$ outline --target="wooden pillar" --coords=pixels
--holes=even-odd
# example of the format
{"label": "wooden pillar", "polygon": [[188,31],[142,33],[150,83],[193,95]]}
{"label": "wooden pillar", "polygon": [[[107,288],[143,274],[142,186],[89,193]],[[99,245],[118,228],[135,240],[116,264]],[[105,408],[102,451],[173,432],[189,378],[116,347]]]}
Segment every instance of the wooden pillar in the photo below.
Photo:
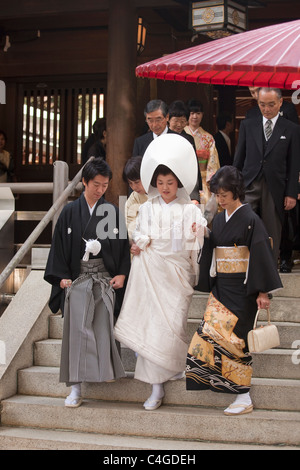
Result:
{"label": "wooden pillar", "polygon": [[136,45],[137,35],[137,20],[134,0],[111,0],[109,3],[109,30],[107,108],[107,160],[113,172],[113,178],[106,196],[109,201],[118,204],[119,196],[127,194],[127,186],[122,179],[122,174],[125,163],[131,157],[135,134],[136,120],[136,79],[135,74],[137,47]]}

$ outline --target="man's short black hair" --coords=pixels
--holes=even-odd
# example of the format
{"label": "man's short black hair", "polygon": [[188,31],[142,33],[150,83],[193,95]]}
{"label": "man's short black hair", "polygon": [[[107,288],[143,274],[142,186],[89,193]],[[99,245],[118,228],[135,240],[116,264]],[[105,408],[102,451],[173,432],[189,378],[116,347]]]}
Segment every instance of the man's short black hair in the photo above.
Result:
{"label": "man's short black hair", "polygon": [[106,161],[102,158],[95,158],[92,160],[87,162],[83,169],[82,174],[82,179],[83,177],[86,183],[87,183],[98,175],[109,177],[110,181],[112,177],[112,173],[110,168]]}
{"label": "man's short black hair", "polygon": [[221,113],[217,116],[216,120],[217,126],[219,130],[221,130],[225,129],[226,125],[227,122],[231,123],[233,120],[233,118],[231,114],[227,113]]}

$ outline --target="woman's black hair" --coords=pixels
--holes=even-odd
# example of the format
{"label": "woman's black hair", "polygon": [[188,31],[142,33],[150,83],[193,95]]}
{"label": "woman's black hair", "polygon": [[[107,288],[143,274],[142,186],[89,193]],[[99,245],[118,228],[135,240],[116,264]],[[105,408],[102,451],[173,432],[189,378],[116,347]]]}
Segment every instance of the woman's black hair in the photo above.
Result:
{"label": "woman's black hair", "polygon": [[101,139],[104,137],[103,134],[105,130],[106,132],[106,118],[98,118],[93,124],[93,131],[97,139]]}
{"label": "woman's black hair", "polygon": [[240,171],[235,167],[227,165],[220,168],[211,179],[209,183],[209,188],[212,193],[217,194],[220,190],[229,191],[233,193],[233,197],[235,200],[238,199],[243,202],[245,198],[245,187],[243,177]]}
{"label": "woman's black hair", "polygon": [[137,157],[133,157],[128,160],[124,167],[122,177],[124,181],[124,182],[128,183],[129,179],[131,181],[135,181],[140,180],[140,170],[142,159],[142,157],[138,156]]}
{"label": "woman's black hair", "polygon": [[82,179],[83,177],[86,183],[87,183],[98,175],[109,177],[110,181],[112,177],[112,173],[110,168],[106,161],[102,158],[94,158],[94,159],[88,162],[84,167],[82,171]]}
{"label": "woman's black hair", "polygon": [[188,108],[183,101],[178,100],[173,102],[172,102],[169,107],[169,120],[174,117],[185,117],[188,121],[189,117],[189,110]]}
{"label": "woman's black hair", "polygon": [[5,143],[7,143],[7,137],[6,133],[2,130],[0,130],[0,135],[4,135],[3,136],[5,140]]}
{"label": "woman's black hair", "polygon": [[152,177],[151,182],[151,186],[156,187],[157,187],[157,179],[159,175],[161,175],[165,176],[171,174],[176,178],[178,184],[178,188],[182,188],[183,186],[181,182],[178,177],[174,174],[170,168],[164,165],[159,165],[155,170]]}
{"label": "woman's black hair", "polygon": [[189,113],[194,112],[204,112],[203,104],[198,100],[194,99],[187,101],[187,106],[189,110]]}

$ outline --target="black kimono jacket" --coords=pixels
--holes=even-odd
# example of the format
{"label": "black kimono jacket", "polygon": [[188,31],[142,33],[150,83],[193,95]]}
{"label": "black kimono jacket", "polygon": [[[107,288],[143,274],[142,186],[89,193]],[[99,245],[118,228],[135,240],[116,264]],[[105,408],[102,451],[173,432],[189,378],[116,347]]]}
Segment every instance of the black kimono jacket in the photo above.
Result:
{"label": "black kimono jacket", "polygon": [[[59,287],[61,279],[72,279],[73,282],[80,275],[80,263],[83,257],[85,250],[85,240],[98,238],[101,243],[101,250],[100,255],[103,259],[104,264],[111,277],[122,274],[128,277],[130,266],[130,254],[129,245],[125,223],[122,217],[119,217],[119,211],[117,207],[109,203],[102,197],[98,202],[91,216],[83,193],[80,198],[66,205],[62,211],[56,225],[49,255],[45,271],[44,279],[53,286],[49,302],[49,306],[52,312],[56,313],[60,308],[63,313],[64,297],[64,290]],[[108,208],[110,214],[116,215],[110,221],[109,236],[105,235],[102,229],[102,237],[96,229],[100,222],[104,228],[108,213],[104,211]],[[125,290],[125,286],[121,289],[117,289],[116,294],[115,315],[117,316],[120,310]],[[97,215],[98,206],[107,204],[106,209],[103,205],[102,215]],[[113,230],[110,224],[114,225]],[[94,258],[91,254],[89,258]]]}
{"label": "black kimono jacket", "polygon": [[[227,308],[239,318],[234,332],[241,338],[246,338],[248,333],[252,328],[257,309],[256,299],[260,291],[266,293],[283,287],[274,261],[269,238],[262,221],[254,212],[249,204],[246,204],[235,212],[226,223],[225,211],[216,215],[213,221],[212,231],[210,239],[205,242],[204,252],[200,260],[200,277],[197,289],[204,292],[211,291],[216,298]],[[248,247],[250,254],[247,278],[245,273],[219,273],[213,278],[209,276],[212,255],[214,247],[232,247],[235,245]]]}

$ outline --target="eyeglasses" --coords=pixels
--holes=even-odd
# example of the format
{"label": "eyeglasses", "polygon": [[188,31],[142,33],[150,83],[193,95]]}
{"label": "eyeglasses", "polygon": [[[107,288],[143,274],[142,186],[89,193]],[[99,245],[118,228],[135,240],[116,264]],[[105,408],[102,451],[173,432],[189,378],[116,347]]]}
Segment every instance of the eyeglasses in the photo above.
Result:
{"label": "eyeglasses", "polygon": [[166,121],[166,117],[150,118],[147,117],[146,120],[147,123],[151,125],[151,124],[155,124],[155,123],[159,124],[163,122],[165,119]]}

